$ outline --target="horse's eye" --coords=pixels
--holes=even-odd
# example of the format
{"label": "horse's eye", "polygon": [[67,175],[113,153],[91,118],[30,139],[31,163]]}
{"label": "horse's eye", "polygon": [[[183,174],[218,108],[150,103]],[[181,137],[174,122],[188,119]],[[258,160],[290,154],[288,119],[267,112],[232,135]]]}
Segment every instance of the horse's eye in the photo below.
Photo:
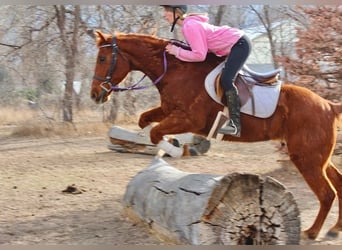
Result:
{"label": "horse's eye", "polygon": [[106,57],[99,57],[99,62],[102,63],[106,61]]}

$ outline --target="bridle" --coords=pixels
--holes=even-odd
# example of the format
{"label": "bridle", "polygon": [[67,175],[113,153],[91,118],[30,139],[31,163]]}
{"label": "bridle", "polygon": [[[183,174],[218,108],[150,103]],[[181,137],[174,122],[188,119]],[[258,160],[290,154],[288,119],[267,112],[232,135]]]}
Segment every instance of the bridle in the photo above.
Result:
{"label": "bridle", "polygon": [[[143,80],[146,76],[146,74],[136,83],[128,87],[120,87],[116,86],[117,84],[112,83],[112,76],[117,65],[117,54],[120,54],[129,64],[130,62],[120,51],[117,44],[115,36],[113,35],[112,39],[111,44],[106,44],[98,47],[100,48],[98,49],[110,47],[112,48],[112,52],[111,63],[105,78],[95,75],[93,77],[94,81],[95,80],[101,81],[100,87],[101,85],[102,90],[108,93],[112,91],[116,92],[120,91],[133,90],[145,89],[151,86],[138,86]],[[153,85],[155,85],[159,83],[166,73],[167,71],[167,67],[166,52],[164,49],[163,56],[163,66],[164,70],[162,74],[154,81],[153,80]],[[106,87],[105,84],[109,85],[109,88]]]}
{"label": "bridle", "polygon": [[[100,46],[99,45],[99,49],[103,48],[112,47],[112,52],[111,63],[109,68],[107,72],[107,74],[105,78],[94,75],[93,78],[95,80],[102,81],[100,87],[108,93],[109,92],[110,92],[112,87],[114,86],[112,82],[112,76],[114,71],[116,67],[117,61],[117,53],[119,52],[115,36],[113,36],[112,39],[111,44],[107,44]],[[109,89],[104,86],[104,84],[108,84],[110,87]]]}

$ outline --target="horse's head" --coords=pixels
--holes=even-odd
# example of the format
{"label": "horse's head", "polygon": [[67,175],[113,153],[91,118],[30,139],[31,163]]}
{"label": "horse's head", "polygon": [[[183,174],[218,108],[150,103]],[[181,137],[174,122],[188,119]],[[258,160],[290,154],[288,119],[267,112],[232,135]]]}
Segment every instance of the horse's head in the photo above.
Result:
{"label": "horse's head", "polygon": [[96,44],[99,49],[96,62],[95,71],[93,78],[90,95],[93,100],[97,103],[102,103],[107,102],[112,91],[112,87],[120,83],[126,76],[130,71],[130,64],[126,57],[122,53],[118,48],[115,37],[108,34],[104,34],[97,30],[95,33],[96,40]]}

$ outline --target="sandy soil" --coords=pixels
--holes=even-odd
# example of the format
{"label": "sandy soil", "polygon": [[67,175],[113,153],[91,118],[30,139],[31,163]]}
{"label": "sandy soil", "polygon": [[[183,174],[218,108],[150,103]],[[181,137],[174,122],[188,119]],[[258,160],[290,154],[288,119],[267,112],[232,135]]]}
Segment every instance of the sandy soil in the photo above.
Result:
{"label": "sandy soil", "polygon": [[[107,148],[109,141],[106,133],[100,136],[91,135],[87,136],[63,138],[42,138],[38,139],[25,137],[19,138],[8,137],[10,129],[5,127],[0,127],[0,181],[1,185],[0,200],[0,244],[107,244],[156,245],[163,244],[152,235],[144,225],[135,224],[123,215],[121,200],[128,182],[139,171],[148,166],[153,157],[149,155],[120,153],[112,151]],[[302,229],[310,226],[317,212],[318,204],[314,196],[297,171],[288,160],[286,154],[277,151],[276,144],[271,142],[249,144],[220,142],[213,141],[210,151],[204,156],[182,159],[165,159],[172,165],[182,170],[199,173],[212,173],[225,175],[234,172],[244,172],[272,176],[284,184],[295,195],[301,214]],[[330,239],[324,238],[325,233],[335,222],[337,218],[337,202],[335,202],[318,239],[314,241],[308,240],[302,240],[302,245],[329,244],[342,245],[342,234],[336,239]],[[81,192],[77,194],[63,192],[69,185],[74,185]],[[342,170],[342,154],[334,155],[334,161]]]}

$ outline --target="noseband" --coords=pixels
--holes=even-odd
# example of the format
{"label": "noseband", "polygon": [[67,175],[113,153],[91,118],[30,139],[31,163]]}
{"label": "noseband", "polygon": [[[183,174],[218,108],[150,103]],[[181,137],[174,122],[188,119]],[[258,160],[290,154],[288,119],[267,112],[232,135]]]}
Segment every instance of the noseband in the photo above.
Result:
{"label": "noseband", "polygon": [[[118,47],[115,36],[113,35],[112,39],[111,44],[107,44],[105,45],[99,46],[99,49],[108,47],[112,47],[112,52],[111,63],[106,76],[105,78],[94,75],[93,78],[95,80],[101,81],[101,85],[102,90],[108,93],[111,91],[119,92],[117,91],[135,90],[144,89],[149,87],[151,86],[138,86],[143,80],[146,76],[146,74],[136,83],[128,87],[119,87],[112,83],[112,76],[116,67],[117,63],[117,54],[120,53],[123,58],[129,62],[127,63],[130,63],[128,59],[124,56],[123,56]],[[163,56],[163,66],[164,70],[162,74],[154,81],[153,80],[153,85],[155,85],[159,83],[166,73],[167,71],[167,65],[166,52],[164,49]],[[105,88],[107,87],[103,84],[107,84],[111,87],[107,88]]]}

